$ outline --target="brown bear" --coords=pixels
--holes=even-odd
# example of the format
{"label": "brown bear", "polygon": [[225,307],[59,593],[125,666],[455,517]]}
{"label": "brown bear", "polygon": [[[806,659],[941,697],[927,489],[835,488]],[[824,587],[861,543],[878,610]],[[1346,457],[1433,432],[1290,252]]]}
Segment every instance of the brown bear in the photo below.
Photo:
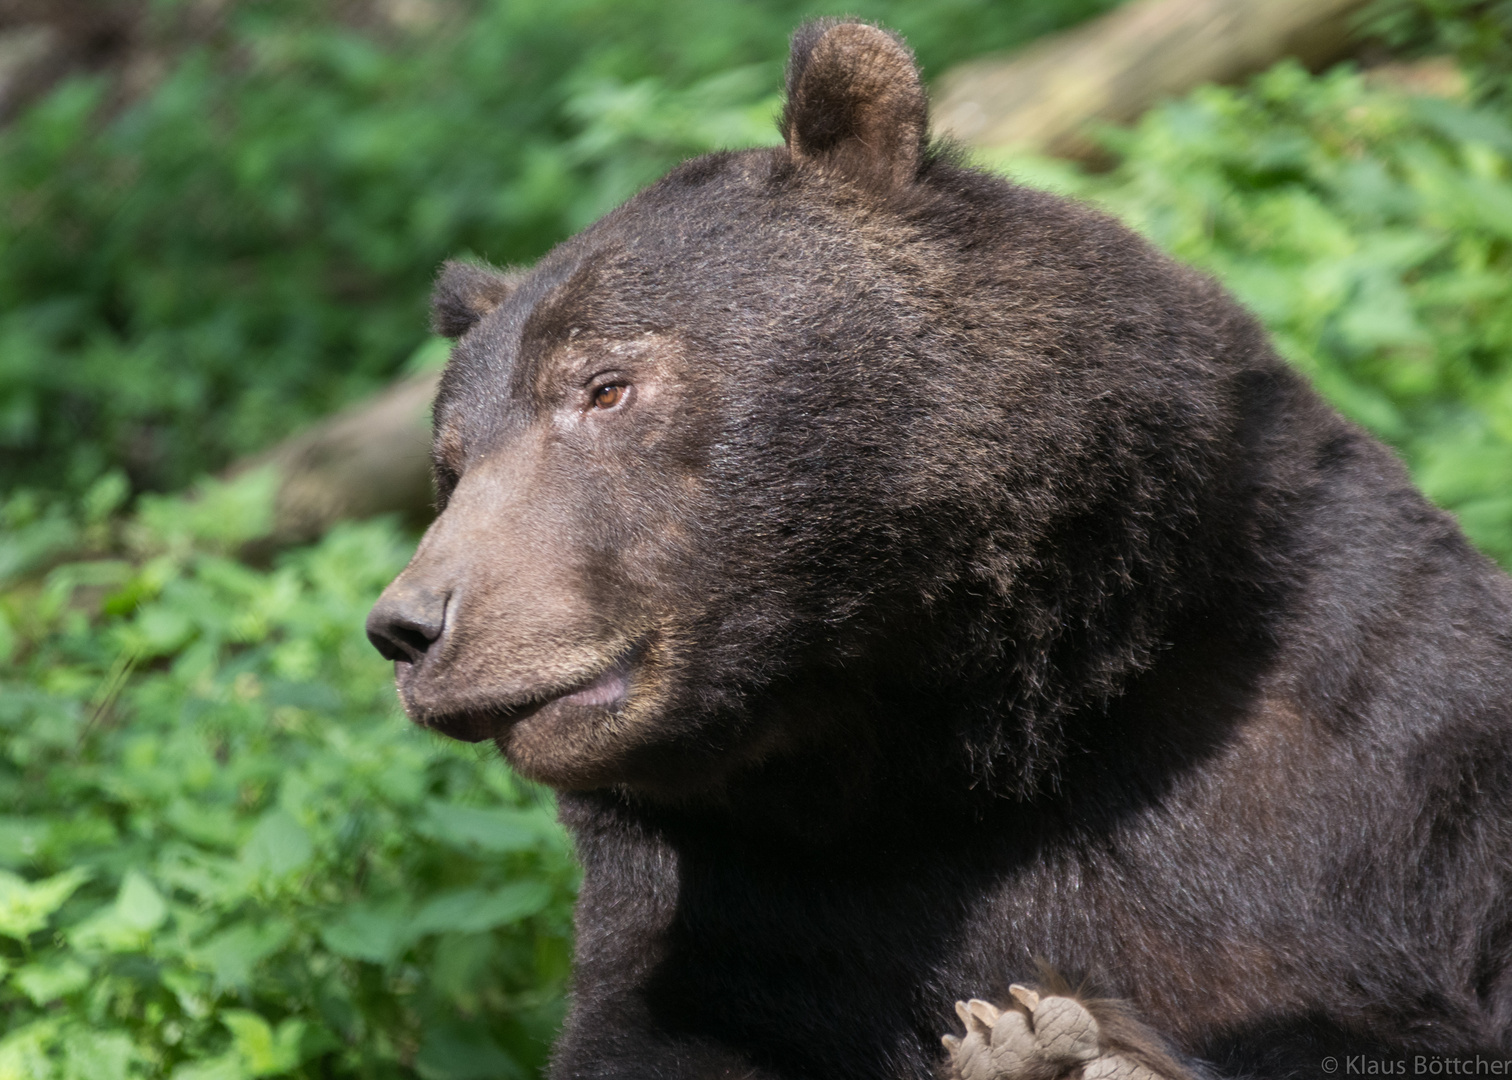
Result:
{"label": "brown bear", "polygon": [[451,263],[435,290],[435,327],[457,341],[435,405],[434,464],[442,512],[367,624],[416,722],[466,740],[493,740],[517,771],[553,786],[584,866],[572,1008],[554,1055],[555,1078],[923,1079],[945,1071],[966,1080],[1321,1075],[1506,1068],[1512,1037],[1512,588],[1376,440],[1343,419],[1279,361],[1256,322],[1219,288],[1094,211],[968,168],[928,138],[925,94],[908,48],[878,27],[829,19],[804,26],[793,41],[780,148],[708,155],[685,164],[521,274]]}

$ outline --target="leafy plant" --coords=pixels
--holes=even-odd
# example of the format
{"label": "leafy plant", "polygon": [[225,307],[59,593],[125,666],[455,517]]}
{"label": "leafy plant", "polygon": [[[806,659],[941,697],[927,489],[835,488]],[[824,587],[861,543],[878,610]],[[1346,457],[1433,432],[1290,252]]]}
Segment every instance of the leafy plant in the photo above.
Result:
{"label": "leafy plant", "polygon": [[[365,607],[406,558],[408,543],[384,522],[350,526],[260,572],[226,556],[233,535],[190,528],[200,508],[157,499],[117,537],[133,558],[69,563],[2,596],[0,646],[9,661],[0,680],[0,1046],[0,1078],[99,1080],[148,1075],[187,1080],[340,1075],[464,1078],[528,1076],[538,1069],[561,1012],[576,871],[548,800],[488,758],[415,730],[397,711],[387,669],[361,633]],[[221,509],[265,498],[254,483],[210,497]]]}

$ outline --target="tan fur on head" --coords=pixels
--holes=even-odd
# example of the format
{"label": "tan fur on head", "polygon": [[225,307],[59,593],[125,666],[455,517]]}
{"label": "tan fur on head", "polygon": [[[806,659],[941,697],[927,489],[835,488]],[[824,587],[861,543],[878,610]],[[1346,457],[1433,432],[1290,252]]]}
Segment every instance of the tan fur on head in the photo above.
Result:
{"label": "tan fur on head", "polygon": [[927,144],[927,100],[912,53],[901,40],[884,30],[864,23],[822,20],[806,25],[793,40],[782,129],[790,154],[797,163],[812,162],[859,185],[882,192],[911,182],[917,173]]}

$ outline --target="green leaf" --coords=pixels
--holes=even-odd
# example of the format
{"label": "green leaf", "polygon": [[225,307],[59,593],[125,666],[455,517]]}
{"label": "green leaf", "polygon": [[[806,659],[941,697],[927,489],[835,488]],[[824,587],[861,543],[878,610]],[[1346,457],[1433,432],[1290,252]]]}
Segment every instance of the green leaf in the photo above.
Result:
{"label": "green leaf", "polygon": [[322,930],[321,937],[326,946],[339,955],[386,965],[396,959],[416,936],[412,913],[408,904],[400,900],[392,900],[385,903],[356,903],[345,908],[338,919]]}
{"label": "green leaf", "polygon": [[47,842],[50,829],[50,823],[42,818],[7,817],[0,817],[0,864],[12,867],[23,866],[36,858]]}
{"label": "green leaf", "polygon": [[495,1041],[486,1025],[457,1018],[432,1024],[428,1029],[415,1061],[416,1070],[424,1080],[524,1080],[525,1072]]}
{"label": "green leaf", "polygon": [[250,1075],[259,1077],[274,1075],[292,1070],[300,1064],[300,1047],[307,1026],[305,1021],[297,1018],[289,1018],[280,1023],[276,1033],[261,1015],[243,1010],[225,1010],[220,1017],[232,1034],[234,1051],[240,1055]]}
{"label": "green leaf", "polygon": [[533,849],[548,839],[554,839],[560,828],[542,813],[504,808],[484,808],[460,805],[432,800],[426,803],[425,814],[415,826],[421,835],[459,849],[503,853]]}
{"label": "green leaf", "polygon": [[50,1052],[57,1039],[62,1022],[61,1018],[51,1017],[16,1028],[0,1039],[0,1080],[48,1080],[55,1075]]}
{"label": "green leaf", "polygon": [[30,883],[12,873],[0,870],[0,934],[22,940],[46,926],[50,916],[90,877],[90,872],[82,868],[74,868],[36,883]]}
{"label": "green leaf", "polygon": [[288,925],[276,920],[259,925],[245,922],[233,926],[191,950],[190,959],[196,965],[211,972],[217,984],[224,987],[244,987],[250,983],[253,970],[259,963],[282,947],[293,933]]}
{"label": "green leaf", "polygon": [[552,895],[550,887],[543,882],[530,881],[511,884],[490,892],[478,889],[465,889],[449,893],[432,900],[421,909],[413,921],[412,930],[416,935],[446,931],[461,933],[477,932],[512,923],[542,911],[549,903]]}
{"label": "green leaf", "polygon": [[233,1050],[220,1056],[204,1060],[187,1062],[178,1066],[172,1073],[172,1080],[249,1080],[252,1076],[240,1054]]}
{"label": "green leaf", "polygon": [[122,1031],[93,1031],[75,1027],[66,1030],[62,1039],[64,1055],[62,1075],[64,1080],[125,1080],[132,1071],[132,1065],[141,1057],[130,1035]]}
{"label": "green leaf", "polygon": [[78,948],[122,952],[144,948],[148,943],[149,935],[166,921],[168,914],[167,904],[151,883],[137,871],[131,869],[125,876],[115,902],[71,930],[68,938]]}
{"label": "green leaf", "polygon": [[11,980],[36,1004],[40,1006],[74,993],[89,983],[91,973],[84,965],[69,957],[55,963],[28,965],[17,970]]}
{"label": "green leaf", "polygon": [[136,870],[126,872],[115,905],[116,913],[124,925],[142,932],[149,932],[157,929],[166,920],[168,912],[166,903],[151,883]]}
{"label": "green leaf", "polygon": [[245,865],[255,873],[264,873],[275,878],[285,877],[305,867],[313,856],[314,848],[307,832],[285,809],[275,807],[263,816],[241,851],[241,858]]}

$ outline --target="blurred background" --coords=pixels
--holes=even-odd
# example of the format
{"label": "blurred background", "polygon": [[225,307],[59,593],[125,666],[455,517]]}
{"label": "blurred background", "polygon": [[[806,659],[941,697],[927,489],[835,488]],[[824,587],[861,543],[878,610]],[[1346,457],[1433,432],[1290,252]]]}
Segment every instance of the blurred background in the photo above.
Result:
{"label": "blurred background", "polygon": [[429,392],[447,349],[426,332],[426,292],[439,261],[460,255],[525,265],[685,157],[715,148],[773,143],[787,34],[812,14],[856,14],[904,32],[929,78],[937,121],[984,166],[1104,206],[1181,259],[1213,272],[1267,323],[1283,353],[1346,413],[1394,445],[1425,489],[1491,557],[1512,564],[1512,0],[867,0],[847,5],[758,0],[0,0],[0,1080],[293,1077],[528,1078],[537,1075],[562,1012],[576,871],[548,798],[484,753],[425,736],[401,719],[384,665],[360,632],[367,606],[406,559],[429,511],[424,452]]}

